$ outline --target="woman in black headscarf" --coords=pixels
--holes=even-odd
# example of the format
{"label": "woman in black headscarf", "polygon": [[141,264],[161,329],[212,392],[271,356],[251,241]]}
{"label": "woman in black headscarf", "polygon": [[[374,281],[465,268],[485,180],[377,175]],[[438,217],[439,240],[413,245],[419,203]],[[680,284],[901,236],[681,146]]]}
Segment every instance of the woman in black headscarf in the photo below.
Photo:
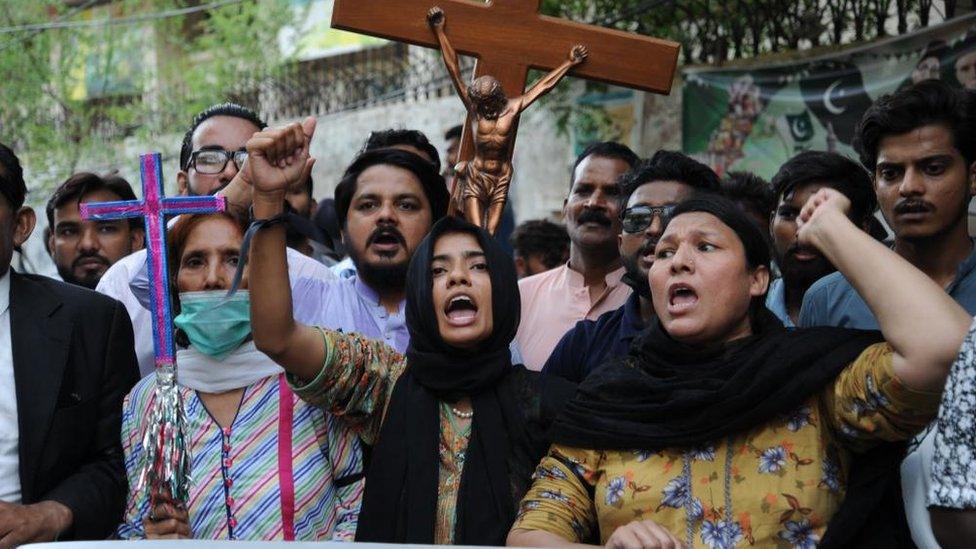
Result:
{"label": "woman in black headscarf", "polygon": [[800,243],[818,248],[856,287],[877,317],[883,333],[827,328],[787,330],[762,304],[769,280],[769,253],[758,227],[726,200],[712,197],[694,198],[675,207],[657,247],[649,277],[657,320],[632,346],[629,356],[596,369],[583,383],[553,427],[554,447],[540,465],[508,541],[511,545],[564,547],[594,534],[609,547],[695,547],[778,546],[812,548],[822,541],[835,547],[898,546],[904,532],[891,513],[879,523],[870,523],[875,511],[884,504],[901,455],[883,443],[905,441],[932,419],[945,378],[972,319],[932,280],[854,226],[846,216],[850,201],[832,189],[825,189],[813,196],[801,213]]}
{"label": "woman in black headscarf", "polygon": [[[415,253],[408,270],[406,320],[411,339],[405,357],[377,341],[350,334],[295,324],[297,348],[288,352],[301,360],[278,360],[292,375],[293,388],[302,399],[324,408],[354,426],[366,444],[374,445],[357,533],[357,541],[486,545],[502,545],[515,514],[515,506],[527,487],[532,470],[549,445],[542,435],[553,408],[575,389],[561,380],[544,378],[511,363],[509,346],[515,335],[520,317],[520,301],[513,262],[488,233],[462,220],[447,218],[437,222]],[[251,306],[266,318],[280,316],[289,302],[263,303],[257,295]],[[266,284],[259,264],[252,265],[251,286]],[[261,325],[255,322],[253,339],[262,347]]]}

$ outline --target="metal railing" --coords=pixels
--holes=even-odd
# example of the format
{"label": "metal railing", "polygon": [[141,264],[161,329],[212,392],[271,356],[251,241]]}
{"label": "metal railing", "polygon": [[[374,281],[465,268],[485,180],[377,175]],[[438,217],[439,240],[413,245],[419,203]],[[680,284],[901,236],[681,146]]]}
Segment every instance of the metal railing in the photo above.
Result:
{"label": "metal railing", "polygon": [[[439,51],[413,47],[400,43],[391,43],[385,45],[340,55],[291,64],[256,81],[246,82],[240,88],[269,120],[290,119],[306,116],[320,116],[396,102],[422,101],[454,92]],[[462,58],[461,63],[465,78],[470,77],[474,66],[474,58]]]}

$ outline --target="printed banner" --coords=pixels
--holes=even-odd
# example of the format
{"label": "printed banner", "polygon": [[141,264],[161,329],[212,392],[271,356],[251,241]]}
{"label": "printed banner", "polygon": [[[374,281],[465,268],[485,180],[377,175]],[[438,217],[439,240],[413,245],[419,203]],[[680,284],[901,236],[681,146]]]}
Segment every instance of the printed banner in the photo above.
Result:
{"label": "printed banner", "polygon": [[923,80],[937,78],[958,87],[976,90],[976,13],[935,27],[832,54],[795,62],[730,69],[689,68],[683,71],[683,150],[713,167],[720,175],[730,171],[749,171],[769,179],[788,158],[804,150],[833,151],[856,158],[852,143],[855,127],[868,107],[879,97]]}

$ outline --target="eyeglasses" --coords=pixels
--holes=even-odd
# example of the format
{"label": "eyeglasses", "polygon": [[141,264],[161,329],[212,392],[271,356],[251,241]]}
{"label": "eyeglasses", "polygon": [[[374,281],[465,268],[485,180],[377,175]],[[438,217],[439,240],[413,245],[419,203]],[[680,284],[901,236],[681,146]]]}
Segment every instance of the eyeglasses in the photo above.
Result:
{"label": "eyeglasses", "polygon": [[653,222],[655,216],[659,217],[663,223],[667,217],[669,217],[676,205],[672,204],[671,205],[657,206],[638,205],[626,209],[619,215],[622,222],[622,228],[625,233],[638,233],[647,229]]}
{"label": "eyeglasses", "polygon": [[249,155],[246,150],[230,151],[222,149],[204,149],[192,152],[188,168],[192,167],[196,168],[197,172],[208,175],[215,175],[220,173],[225,169],[228,162],[232,160],[239,171]]}

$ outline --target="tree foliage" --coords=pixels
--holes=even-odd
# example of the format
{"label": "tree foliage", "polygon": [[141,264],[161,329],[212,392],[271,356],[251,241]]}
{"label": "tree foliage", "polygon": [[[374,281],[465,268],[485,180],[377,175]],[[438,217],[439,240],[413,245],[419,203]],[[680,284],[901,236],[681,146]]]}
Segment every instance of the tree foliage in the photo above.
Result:
{"label": "tree foliage", "polygon": [[[112,2],[48,0],[5,0],[5,9],[0,12],[0,26],[6,29],[38,24],[47,25],[92,23],[83,27],[14,29],[0,34],[0,141],[14,147],[31,170],[33,187],[50,188],[79,167],[94,169],[116,166],[119,144],[128,137],[142,140],[183,131],[193,113],[210,104],[248,92],[239,88],[240,76],[267,72],[285,60],[277,39],[281,29],[302,16],[288,0],[247,0],[225,3],[214,9],[168,17],[154,16],[208,3],[200,0],[117,0]],[[128,21],[111,25],[99,23],[108,19]]]}
{"label": "tree foliage", "polygon": [[683,62],[688,63],[718,63],[784,51],[823,46],[837,46],[881,37],[894,33],[904,33],[928,25],[933,16],[948,19],[956,16],[957,2],[943,1],[943,12],[934,11],[932,0],[543,0],[543,11],[549,14],[608,27],[675,40],[682,45]]}

